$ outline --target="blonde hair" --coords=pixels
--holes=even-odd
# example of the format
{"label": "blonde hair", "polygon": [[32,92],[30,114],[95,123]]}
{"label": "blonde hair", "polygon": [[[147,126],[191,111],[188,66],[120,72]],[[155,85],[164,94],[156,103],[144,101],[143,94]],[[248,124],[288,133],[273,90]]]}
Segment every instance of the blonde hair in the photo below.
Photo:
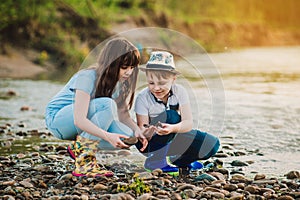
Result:
{"label": "blonde hair", "polygon": [[154,76],[158,78],[159,80],[164,79],[169,79],[174,77],[175,75],[176,77],[176,73],[170,72],[171,71],[159,70],[146,70],[146,75],[148,76],[149,74],[151,78],[152,77]]}

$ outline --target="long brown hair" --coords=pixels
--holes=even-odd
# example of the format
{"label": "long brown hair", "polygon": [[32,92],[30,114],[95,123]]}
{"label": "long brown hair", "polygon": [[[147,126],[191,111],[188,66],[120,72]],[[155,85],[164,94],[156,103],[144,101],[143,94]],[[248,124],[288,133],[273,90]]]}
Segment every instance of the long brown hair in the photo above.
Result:
{"label": "long brown hair", "polygon": [[138,72],[138,65],[140,61],[140,54],[138,50],[134,45],[124,38],[114,38],[107,43],[104,47],[100,54],[97,62],[98,66],[96,70],[98,77],[96,81],[96,87],[95,98],[102,97],[109,97],[111,98],[119,78],[119,74],[121,66],[134,66],[134,69],[130,77],[123,83],[122,88],[119,94],[118,103],[127,103],[128,108],[130,109],[133,103],[134,95],[136,84]]}

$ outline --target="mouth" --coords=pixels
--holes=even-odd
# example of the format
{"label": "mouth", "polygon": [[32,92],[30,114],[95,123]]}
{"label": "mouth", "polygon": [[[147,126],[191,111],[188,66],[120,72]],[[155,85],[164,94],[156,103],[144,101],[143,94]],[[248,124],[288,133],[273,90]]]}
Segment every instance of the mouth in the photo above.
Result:
{"label": "mouth", "polygon": [[154,92],[154,95],[157,96],[161,96],[162,92]]}

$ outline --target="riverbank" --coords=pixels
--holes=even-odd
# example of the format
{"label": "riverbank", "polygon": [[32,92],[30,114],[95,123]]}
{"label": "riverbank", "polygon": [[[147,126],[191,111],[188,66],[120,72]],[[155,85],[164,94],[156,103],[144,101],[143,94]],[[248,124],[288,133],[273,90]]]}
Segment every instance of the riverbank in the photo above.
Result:
{"label": "riverbank", "polygon": [[[167,199],[196,199],[200,198],[213,199],[276,199],[287,200],[300,198],[300,175],[299,171],[290,171],[277,177],[256,173],[251,177],[244,174],[242,168],[250,164],[238,161],[238,157],[250,152],[233,151],[235,145],[224,145],[217,155],[207,161],[203,161],[205,168],[201,170],[195,171],[188,173],[182,169],[179,176],[173,177],[164,173],[160,170],[155,170],[151,173],[144,170],[142,166],[143,160],[138,158],[142,155],[137,155],[135,150],[101,151],[97,153],[97,160],[108,169],[114,172],[114,176],[110,178],[100,177],[75,177],[71,173],[74,168],[74,162],[69,156],[66,149],[67,144],[59,143],[55,143],[52,136],[46,131],[33,130],[29,131],[24,129],[16,132],[12,124],[1,125],[1,134],[9,134],[9,139],[1,141],[2,151],[4,146],[9,153],[9,148],[14,148],[15,138],[19,137],[32,139],[36,137],[42,139],[44,142],[38,145],[32,143],[26,146],[30,151],[25,150],[15,154],[11,154],[7,156],[0,156],[0,197],[4,199],[80,199]],[[231,152],[235,160],[231,163],[231,167],[225,167],[222,157]]]}
{"label": "riverbank", "polygon": [[54,65],[49,62],[45,63],[42,67],[40,64],[36,63],[36,59],[39,57],[39,53],[32,49],[9,48],[8,52],[5,54],[0,54],[0,78],[8,78],[19,79],[34,78],[43,73],[49,73],[55,70],[56,68]]}

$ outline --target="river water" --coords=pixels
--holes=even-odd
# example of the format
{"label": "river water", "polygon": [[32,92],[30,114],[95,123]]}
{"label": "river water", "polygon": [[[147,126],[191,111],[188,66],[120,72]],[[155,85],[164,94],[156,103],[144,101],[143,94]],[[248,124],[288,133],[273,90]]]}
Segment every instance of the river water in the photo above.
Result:
{"label": "river water", "polygon": [[[219,136],[223,145],[230,144],[239,149],[245,149],[249,151],[256,151],[260,153],[231,158],[227,158],[223,160],[238,159],[244,161],[251,160],[255,162],[243,170],[247,172],[259,172],[272,175],[282,174],[292,170],[300,170],[300,70],[300,47],[272,47],[268,48],[255,48],[240,50],[232,50],[221,53],[209,54],[210,58],[216,67],[220,76],[218,81],[222,84],[222,91],[225,97],[221,99],[223,105],[218,119],[218,130],[211,129],[215,116],[212,112],[212,93],[207,85],[207,81],[201,81],[193,80],[189,85],[193,88],[196,98],[191,98],[192,105],[197,104],[198,109],[193,112],[197,127],[205,131],[213,132]],[[15,91],[17,96],[0,99],[0,126],[9,123],[16,126],[20,123],[25,124],[28,130],[34,129],[45,130],[44,115],[45,106],[51,97],[63,87],[63,83],[44,80],[22,80],[0,79],[0,92],[3,94],[10,90]],[[20,111],[21,106],[30,106],[30,111]],[[2,133],[0,138],[3,142],[8,136]],[[191,59],[197,63],[197,57],[191,57]],[[27,140],[23,136],[20,140]],[[197,95],[203,96],[200,100]],[[4,152],[3,147],[0,151]],[[29,139],[28,143],[33,140]]]}

